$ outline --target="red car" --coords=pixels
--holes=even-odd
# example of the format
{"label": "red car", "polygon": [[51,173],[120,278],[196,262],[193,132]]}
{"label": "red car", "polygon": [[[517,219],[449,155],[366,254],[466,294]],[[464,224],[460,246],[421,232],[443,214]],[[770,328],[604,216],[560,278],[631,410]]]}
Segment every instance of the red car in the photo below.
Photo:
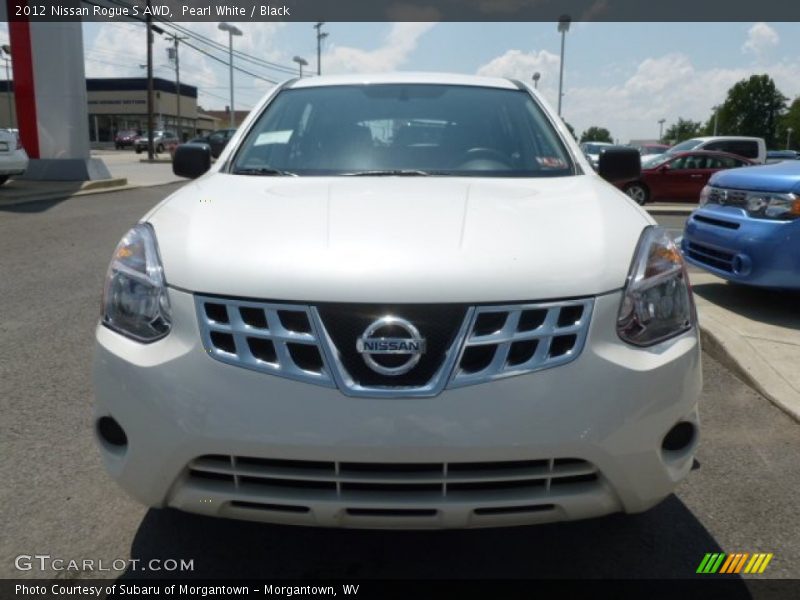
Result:
{"label": "red car", "polygon": [[749,160],[729,153],[709,151],[690,151],[659,155],[643,163],[640,178],[636,180],[615,183],[616,186],[625,192],[639,204],[655,200],[681,200],[698,201],[702,189],[714,173],[720,170],[756,164]]}

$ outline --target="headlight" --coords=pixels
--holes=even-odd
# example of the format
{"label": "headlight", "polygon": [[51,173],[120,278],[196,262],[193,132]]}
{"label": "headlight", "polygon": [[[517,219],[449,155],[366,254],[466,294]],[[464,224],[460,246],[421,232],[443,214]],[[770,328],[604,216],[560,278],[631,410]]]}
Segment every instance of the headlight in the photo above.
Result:
{"label": "headlight", "polygon": [[711,186],[705,185],[701,191],[699,199],[699,206],[703,206],[708,203],[710,195],[712,190]]}
{"label": "headlight", "polygon": [[695,312],[685,264],[676,246],[665,230],[659,227],[649,227],[642,234],[632,264],[618,315],[617,330],[621,340],[637,346],[650,346],[678,335],[690,329],[696,323]]}
{"label": "headlight", "polygon": [[170,306],[162,267],[153,230],[149,224],[140,223],[128,232],[118,244],[107,273],[104,289],[102,323],[112,329],[141,342],[151,342],[163,337],[169,332],[171,325]]}
{"label": "headlight", "polygon": [[785,220],[800,217],[800,196],[792,194],[752,193],[747,195],[746,208],[747,212],[752,216],[765,218]]}

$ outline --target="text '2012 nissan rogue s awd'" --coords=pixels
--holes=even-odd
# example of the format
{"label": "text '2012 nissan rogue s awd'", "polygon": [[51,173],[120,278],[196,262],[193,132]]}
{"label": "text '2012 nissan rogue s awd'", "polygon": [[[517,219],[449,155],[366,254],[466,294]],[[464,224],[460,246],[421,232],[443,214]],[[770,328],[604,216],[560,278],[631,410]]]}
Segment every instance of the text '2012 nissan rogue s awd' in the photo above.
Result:
{"label": "text '2012 nissan rogue s awd'", "polygon": [[602,154],[596,174],[560,120],[531,87],[517,81],[466,76],[408,74],[317,77],[290,81],[277,87],[254,109],[213,166],[206,145],[179,146],[173,170],[195,179],[153,208],[119,243],[108,271],[94,359],[95,432],[107,469],[125,490],[147,505],[218,516],[303,525],[386,528],[456,528],[537,523],[647,510],[666,497],[690,471],[697,442],[701,363],[695,311],[684,262],[669,236],[636,204],[601,178],[636,177],[640,160],[635,150],[613,149]]}

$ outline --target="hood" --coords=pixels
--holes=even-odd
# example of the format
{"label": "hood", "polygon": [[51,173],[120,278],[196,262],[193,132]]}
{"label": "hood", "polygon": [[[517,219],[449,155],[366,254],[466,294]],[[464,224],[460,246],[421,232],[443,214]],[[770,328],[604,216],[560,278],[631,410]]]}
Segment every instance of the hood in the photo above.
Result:
{"label": "hood", "polygon": [[373,302],[485,302],[531,300],[594,295],[623,287],[641,230],[653,221],[624,195],[595,175],[530,180],[420,177],[274,178],[212,173],[182,188],[148,216],[156,232],[168,284],[196,292],[277,300]]}
{"label": "hood", "polygon": [[721,171],[712,176],[709,183],[711,185],[725,188],[782,193],[794,192],[800,194],[800,160],[796,161],[786,161],[768,165],[745,167]]}

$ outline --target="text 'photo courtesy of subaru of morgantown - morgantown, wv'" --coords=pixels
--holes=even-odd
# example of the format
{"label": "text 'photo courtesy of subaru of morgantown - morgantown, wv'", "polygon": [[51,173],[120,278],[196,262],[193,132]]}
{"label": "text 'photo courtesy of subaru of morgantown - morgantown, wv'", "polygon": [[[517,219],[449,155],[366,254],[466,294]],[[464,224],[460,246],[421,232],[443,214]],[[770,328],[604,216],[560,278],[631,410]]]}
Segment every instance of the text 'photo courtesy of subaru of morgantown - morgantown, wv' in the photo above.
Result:
{"label": "text 'photo courtesy of subaru of morgantown - morgantown, wv'", "polygon": [[302,78],[275,87],[251,112],[213,163],[209,144],[187,143],[175,148],[174,173],[194,179],[151,210],[119,242],[107,273],[94,359],[95,433],[108,472],[132,496],[144,504],[218,516],[286,524],[363,528],[463,528],[542,523],[648,510],[670,495],[691,469],[699,438],[698,399],[703,384],[696,314],[683,257],[669,235],[632,198],[610,184],[640,179],[639,150],[611,147],[598,155],[596,172],[563,123],[532,86],[516,80],[473,76],[404,73]]}

